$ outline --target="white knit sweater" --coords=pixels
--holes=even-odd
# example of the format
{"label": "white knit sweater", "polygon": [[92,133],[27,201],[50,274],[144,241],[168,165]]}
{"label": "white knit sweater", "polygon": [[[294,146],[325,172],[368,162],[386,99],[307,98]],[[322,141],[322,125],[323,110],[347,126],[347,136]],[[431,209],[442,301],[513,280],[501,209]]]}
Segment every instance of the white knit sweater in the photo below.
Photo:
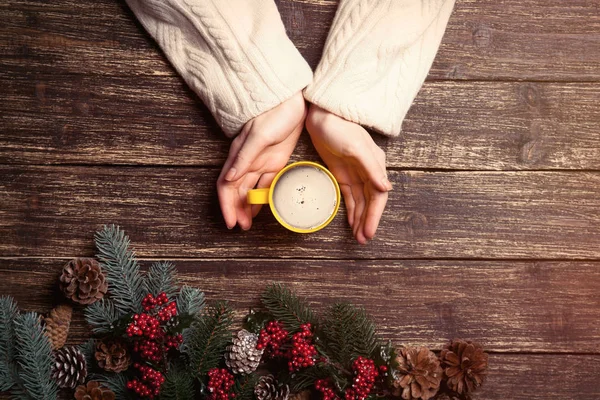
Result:
{"label": "white knit sweater", "polygon": [[247,121],[276,106],[304,88],[306,99],[343,118],[372,128],[386,135],[395,136],[400,133],[402,121],[427,74],[438,48],[455,0],[341,0],[313,81],[312,71],[288,37],[273,0],[126,0],[129,5],[147,31],[152,35],[177,70],[208,107],[228,137],[236,135]]}

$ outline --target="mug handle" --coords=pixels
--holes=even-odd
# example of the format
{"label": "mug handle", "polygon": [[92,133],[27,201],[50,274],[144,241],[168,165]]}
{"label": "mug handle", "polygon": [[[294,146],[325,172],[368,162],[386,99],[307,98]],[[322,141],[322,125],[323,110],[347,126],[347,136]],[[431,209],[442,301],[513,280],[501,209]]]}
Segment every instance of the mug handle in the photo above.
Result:
{"label": "mug handle", "polygon": [[261,188],[259,189],[253,189],[248,191],[247,196],[247,200],[248,204],[269,204],[269,198],[270,188]]}

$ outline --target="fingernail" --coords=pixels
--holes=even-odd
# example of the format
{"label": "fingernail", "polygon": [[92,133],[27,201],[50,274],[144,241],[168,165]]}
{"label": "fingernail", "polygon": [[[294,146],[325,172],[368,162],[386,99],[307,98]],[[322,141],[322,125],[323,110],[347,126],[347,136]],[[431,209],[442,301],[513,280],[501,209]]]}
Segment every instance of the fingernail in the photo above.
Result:
{"label": "fingernail", "polygon": [[385,188],[389,191],[393,190],[393,187],[391,183],[387,178],[388,177],[384,177],[383,179],[382,177],[382,182]]}
{"label": "fingernail", "polygon": [[233,226],[231,226],[227,225],[227,229],[231,230],[232,228],[233,230]]}
{"label": "fingernail", "polygon": [[235,178],[236,172],[237,172],[235,168],[231,168],[227,173],[224,180],[231,181]]}

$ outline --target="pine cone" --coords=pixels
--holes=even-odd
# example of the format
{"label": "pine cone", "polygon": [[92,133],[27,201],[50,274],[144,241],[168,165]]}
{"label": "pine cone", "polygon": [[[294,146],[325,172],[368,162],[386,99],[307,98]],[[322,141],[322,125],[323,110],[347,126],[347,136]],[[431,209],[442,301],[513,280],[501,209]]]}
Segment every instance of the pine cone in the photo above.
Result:
{"label": "pine cone", "polygon": [[449,388],[459,394],[467,394],[472,392],[481,386],[487,374],[488,362],[488,354],[484,352],[483,348],[480,344],[469,341],[455,339],[445,346],[441,353],[440,357]]}
{"label": "pine cone", "polygon": [[109,389],[103,387],[96,381],[90,381],[85,385],[81,385],[76,388],[74,396],[76,400],[115,400],[115,393]]}
{"label": "pine cone", "polygon": [[54,354],[54,362],[52,366],[52,377],[58,384],[62,388],[75,388],[78,384],[83,384],[87,375],[87,366],[85,357],[77,347],[73,346],[67,346],[55,351]]}
{"label": "pine cone", "polygon": [[289,394],[289,387],[287,384],[280,386],[276,380],[273,375],[265,375],[260,377],[259,381],[255,388],[254,392],[258,400],[288,400]]}
{"label": "pine cone", "polygon": [[80,304],[90,304],[102,298],[107,292],[108,285],[104,275],[97,261],[91,258],[77,258],[68,262],[63,268],[60,278],[60,287],[66,297]]}
{"label": "pine cone", "polygon": [[243,329],[237,333],[233,340],[233,344],[227,347],[227,351],[225,355],[226,364],[234,374],[250,374],[256,370],[260,362],[264,349],[260,350],[256,348],[258,340],[258,336]]}
{"label": "pine cone", "polygon": [[99,367],[107,371],[111,371],[117,373],[125,371],[129,366],[131,362],[130,356],[124,343],[118,340],[113,340],[105,342],[101,341],[96,345],[95,358],[97,361]]}
{"label": "pine cone", "polygon": [[67,339],[71,321],[72,313],[72,306],[67,304],[62,304],[50,311],[50,315],[44,318],[45,326],[45,335],[49,338],[52,348],[56,350],[64,346]]}
{"label": "pine cone", "polygon": [[290,395],[288,400],[310,400],[311,398],[311,391],[309,390],[304,390],[304,391],[296,393]]}
{"label": "pine cone", "polygon": [[401,348],[398,352],[395,361],[398,377],[393,383],[394,389],[394,395],[399,396],[406,400],[429,400],[438,392],[443,374],[440,362],[434,353],[424,347],[410,348]]}

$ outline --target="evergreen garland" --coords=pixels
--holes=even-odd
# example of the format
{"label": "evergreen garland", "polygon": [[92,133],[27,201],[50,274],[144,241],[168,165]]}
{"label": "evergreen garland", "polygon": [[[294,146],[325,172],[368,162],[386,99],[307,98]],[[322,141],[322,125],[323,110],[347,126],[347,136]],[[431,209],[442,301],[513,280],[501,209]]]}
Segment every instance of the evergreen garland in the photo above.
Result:
{"label": "evergreen garland", "polygon": [[16,346],[16,359],[18,363],[18,373],[24,389],[31,398],[38,400],[51,400],[56,399],[58,386],[51,378],[51,368],[53,360],[51,345],[48,339],[44,334],[43,330],[40,324],[38,315],[34,313],[27,313],[16,317],[15,322]]}
{"label": "evergreen garland", "polygon": [[293,332],[299,330],[302,324],[310,323],[315,325],[317,321],[309,305],[303,300],[299,298],[289,289],[279,284],[271,284],[265,291],[262,297],[262,304],[275,319],[283,323],[287,328]]}
{"label": "evergreen garland", "polygon": [[109,284],[109,292],[117,310],[122,314],[143,312],[141,304],[143,298],[148,292],[147,285],[143,278],[134,252],[129,249],[130,240],[118,226],[112,225],[106,226],[100,231],[96,233],[95,238],[96,245],[99,251],[98,256],[101,266],[106,273]]}
{"label": "evergreen garland", "polygon": [[[398,385],[427,385],[399,367],[399,362],[412,363],[404,349],[398,353],[391,343],[383,344],[376,333],[376,327],[364,309],[345,303],[334,303],[320,318],[313,312],[308,303],[279,283],[267,287],[261,298],[264,310],[250,312],[246,319],[246,328],[258,335],[253,342],[232,341],[233,311],[225,301],[205,308],[204,293],[196,288],[178,285],[174,266],[167,262],[155,262],[146,274],[142,273],[133,251],[129,249],[129,239],[120,228],[113,225],[98,232],[95,237],[102,267],[106,273],[110,296],[85,307],[85,319],[104,343],[119,342],[121,347],[115,357],[128,357],[119,373],[103,371],[96,364],[96,339],[91,339],[79,346],[91,371],[102,371],[89,377],[115,393],[116,399],[153,398],[163,400],[189,400],[197,398],[216,398],[212,395],[220,391],[223,399],[252,400],[256,398],[255,389],[261,373],[275,374],[277,388],[289,387],[293,394],[309,389],[312,397],[322,395],[328,398],[364,399],[387,398],[392,395],[399,396]],[[13,398],[25,400],[56,400],[57,384],[51,380],[52,350],[36,313],[20,314],[14,300],[9,297],[0,297],[0,391],[10,390]],[[434,360],[421,366],[447,390],[438,370],[446,352],[451,363],[456,359],[468,342],[456,340],[443,350],[439,358],[425,348]],[[242,371],[229,364],[233,360],[240,362],[249,361],[244,368],[253,365],[244,375],[235,375],[234,386],[224,393],[216,376],[231,380],[232,374]],[[477,343],[476,365],[479,383],[487,373],[487,356]],[[470,393],[452,393],[453,398],[470,399]],[[253,372],[261,353],[262,368]],[[151,385],[152,393],[138,385]],[[465,360],[467,369],[472,360]]]}
{"label": "evergreen garland", "polygon": [[168,297],[171,298],[177,294],[178,290],[178,286],[175,277],[175,267],[172,263],[166,262],[156,262],[151,265],[146,277],[148,285],[148,291],[154,296],[158,296],[160,292],[165,292]]}
{"label": "evergreen garland", "polygon": [[191,370],[198,376],[204,376],[211,369],[217,367],[222,360],[222,356],[231,339],[230,329],[233,318],[233,312],[227,303],[220,302],[207,309],[200,320],[192,324],[190,328],[185,330],[183,334],[183,343],[180,350],[188,356]]}

